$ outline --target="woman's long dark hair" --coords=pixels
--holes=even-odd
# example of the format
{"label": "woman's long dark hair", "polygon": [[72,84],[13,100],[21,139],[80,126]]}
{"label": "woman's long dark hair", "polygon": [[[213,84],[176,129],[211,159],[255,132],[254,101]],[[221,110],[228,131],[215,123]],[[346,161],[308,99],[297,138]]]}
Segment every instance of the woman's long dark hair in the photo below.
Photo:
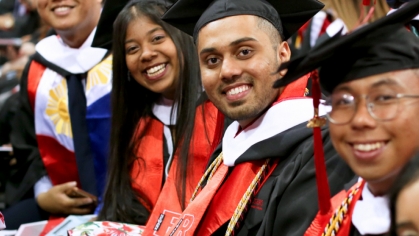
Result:
{"label": "woman's long dark hair", "polygon": [[[393,236],[397,236],[396,219],[396,203],[400,193],[403,189],[407,187],[417,181],[419,181],[419,153],[416,153],[414,157],[407,163],[400,173],[399,177],[397,178],[389,192],[390,203],[391,219],[391,226],[389,235]],[[411,206],[414,207],[416,206]]]}
{"label": "woman's long dark hair", "polygon": [[120,13],[114,23],[113,42],[113,80],[112,103],[112,122],[108,181],[104,196],[104,204],[98,219],[140,224],[145,224],[149,214],[137,199],[146,200],[131,188],[131,170],[135,161],[139,161],[142,167],[146,166],[144,158],[136,156],[142,134],[137,135],[137,127],[141,118],[152,115],[152,106],[161,95],[154,93],[140,85],[134,79],[128,80],[129,75],[125,58],[125,41],[128,24],[142,16],[146,16],[153,22],[161,26],[172,39],[176,47],[180,67],[175,95],[175,101],[177,105],[177,112],[171,114],[177,114],[177,121],[174,132],[174,147],[173,156],[177,151],[179,155],[176,173],[177,181],[177,193],[183,209],[185,200],[186,178],[189,162],[188,157],[194,125],[196,104],[198,97],[202,91],[198,60],[192,37],[191,37],[159,19],[166,9],[163,5],[154,1],[137,0],[129,3]]}

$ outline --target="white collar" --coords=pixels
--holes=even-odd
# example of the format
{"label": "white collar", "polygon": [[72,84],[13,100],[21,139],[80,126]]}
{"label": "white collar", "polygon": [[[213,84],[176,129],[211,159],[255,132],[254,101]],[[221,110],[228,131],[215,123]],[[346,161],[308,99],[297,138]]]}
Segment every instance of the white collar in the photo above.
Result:
{"label": "white collar", "polygon": [[[165,125],[167,126],[176,124],[177,114],[177,106],[175,105],[173,100],[167,99],[162,96],[161,97],[153,106],[152,112],[156,117],[158,119]],[[171,113],[173,108],[173,116]]]}
{"label": "white collar", "polygon": [[99,48],[95,48],[91,47],[92,42],[96,31],[96,28],[95,28],[80,48],[72,48],[65,44],[61,38],[56,35],[53,35],[43,39],[36,46],[36,51],[43,57],[48,61],[74,74],[83,73],[88,71],[100,62],[108,51],[105,49]]}
{"label": "white collar", "polygon": [[388,196],[374,196],[370,191],[367,182],[362,191],[362,200],[358,200],[355,204],[354,211],[352,217],[352,223],[360,233],[362,235],[370,234],[374,235],[387,233],[390,228],[390,218],[389,201]]}
{"label": "white collar", "polygon": [[[224,159],[224,164],[228,166],[234,166],[237,159],[252,146],[257,143],[272,137],[279,133],[280,133],[301,123],[309,121],[313,116],[313,102],[311,98],[306,97],[302,98],[296,98],[285,100],[271,107],[269,110],[236,136],[238,130],[240,126],[237,121],[233,122],[227,129],[222,140],[222,148]],[[320,113],[321,116],[326,114]],[[320,109],[321,113],[324,109]]]}

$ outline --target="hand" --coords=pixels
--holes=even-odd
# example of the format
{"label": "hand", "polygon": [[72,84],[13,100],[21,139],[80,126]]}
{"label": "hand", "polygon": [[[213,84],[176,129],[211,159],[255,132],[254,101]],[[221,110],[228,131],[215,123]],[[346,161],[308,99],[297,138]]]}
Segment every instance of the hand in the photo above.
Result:
{"label": "hand", "polygon": [[88,214],[94,211],[93,200],[90,198],[70,198],[66,193],[76,186],[76,182],[68,182],[63,184],[54,186],[46,192],[42,193],[37,196],[37,201],[39,206],[44,210],[53,214],[78,214],[76,215],[84,214]]}

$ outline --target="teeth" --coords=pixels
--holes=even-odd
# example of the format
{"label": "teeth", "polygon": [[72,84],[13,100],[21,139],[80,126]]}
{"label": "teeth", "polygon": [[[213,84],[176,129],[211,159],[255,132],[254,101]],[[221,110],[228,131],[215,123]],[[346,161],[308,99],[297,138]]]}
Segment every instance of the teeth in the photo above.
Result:
{"label": "teeth", "polygon": [[62,12],[66,11],[70,9],[70,7],[58,7],[57,9],[56,7],[54,11],[58,12]]}
{"label": "teeth", "polygon": [[160,64],[160,65],[153,67],[147,70],[146,73],[150,76],[154,76],[161,73],[162,72],[163,72],[166,66],[165,64]]}
{"label": "teeth", "polygon": [[248,90],[251,87],[247,85],[242,85],[242,86],[234,88],[231,89],[226,92],[227,95],[235,95],[243,92]]}
{"label": "teeth", "polygon": [[362,144],[355,144],[353,145],[354,149],[360,151],[367,152],[371,151],[376,150],[382,147],[385,144],[382,142],[376,142],[378,143]]}

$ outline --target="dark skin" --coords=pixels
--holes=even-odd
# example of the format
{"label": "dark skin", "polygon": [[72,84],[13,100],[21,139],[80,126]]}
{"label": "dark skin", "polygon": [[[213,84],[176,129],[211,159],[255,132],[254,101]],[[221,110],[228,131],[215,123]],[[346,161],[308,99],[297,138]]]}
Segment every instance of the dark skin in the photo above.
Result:
{"label": "dark skin", "polygon": [[[278,45],[274,45],[269,35],[263,30],[258,27],[258,17],[250,15],[239,15],[224,18],[209,23],[200,30],[197,45],[200,61],[201,74],[203,85],[209,98],[224,114],[230,118],[238,121],[241,127],[244,127],[258,117],[273,103],[280,93],[282,89],[272,89],[273,82],[284,75],[286,71],[273,74],[282,62],[290,60],[290,50],[287,42],[279,42]],[[242,27],[242,25],[248,25],[251,27]],[[220,35],[219,32],[225,32]]]}

